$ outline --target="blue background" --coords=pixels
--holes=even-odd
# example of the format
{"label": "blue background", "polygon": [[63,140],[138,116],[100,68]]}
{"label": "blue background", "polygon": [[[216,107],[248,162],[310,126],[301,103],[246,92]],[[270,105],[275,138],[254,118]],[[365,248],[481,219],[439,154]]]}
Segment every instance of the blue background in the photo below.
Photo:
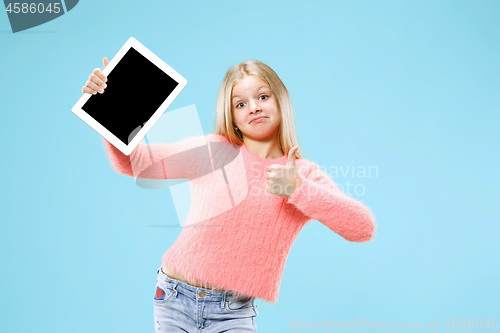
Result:
{"label": "blue background", "polygon": [[[153,298],[157,270],[164,252],[171,246],[182,229],[151,226],[178,222],[169,190],[147,190],[136,186],[134,179],[117,174],[111,166],[99,135],[71,112],[91,71],[107,56],[109,60],[132,35],[186,78],[189,83],[169,109],[195,104],[205,133],[213,132],[217,94],[224,75],[231,66],[249,59],[259,59],[273,68],[287,86],[294,105],[300,149],[306,158],[324,166],[337,184],[360,184],[354,197],[372,209],[378,224],[376,238],[368,243],[349,243],[317,221],[306,225],[294,244],[286,264],[278,301],[274,307],[259,302],[258,332],[292,332],[295,322],[367,320],[373,323],[421,322],[426,330],[429,322],[439,320],[439,331],[449,331],[443,327],[447,319],[497,320],[500,272],[498,235],[499,95],[500,1],[462,1],[190,1],[81,1],[74,9],[59,18],[29,30],[12,34],[6,13],[0,15],[0,93],[2,160],[0,247],[1,332],[153,332]],[[140,73],[130,73],[130,91],[146,90],[152,82],[141,82]],[[354,165],[356,172],[362,167],[376,166],[378,173],[362,178],[349,172]],[[334,167],[349,174],[333,177]]]}

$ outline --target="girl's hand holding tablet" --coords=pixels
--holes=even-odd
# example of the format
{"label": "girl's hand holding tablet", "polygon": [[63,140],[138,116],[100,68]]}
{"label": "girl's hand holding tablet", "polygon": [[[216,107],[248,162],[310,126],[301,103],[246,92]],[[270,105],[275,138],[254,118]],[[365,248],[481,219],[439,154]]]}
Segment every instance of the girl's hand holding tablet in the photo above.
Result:
{"label": "girl's hand holding tablet", "polygon": [[[95,95],[98,92],[102,94],[107,86],[106,81],[107,83],[107,78],[102,72],[101,68],[95,68],[91,74],[89,75],[89,79],[86,84],[82,89],[82,93],[87,93]],[[103,59],[104,68],[109,64],[109,60],[105,56]]]}
{"label": "girl's hand holding tablet", "polygon": [[[85,85],[81,90],[82,94],[76,104],[70,110],[122,153],[129,156],[145,136],[187,84],[187,80],[161,59],[132,36],[127,41],[111,59],[105,57],[101,60],[105,68],[96,68],[91,72]],[[140,72],[143,80],[157,83],[155,89],[146,89],[137,94],[130,94],[130,73]],[[112,87],[108,89],[109,76],[114,83]]]}

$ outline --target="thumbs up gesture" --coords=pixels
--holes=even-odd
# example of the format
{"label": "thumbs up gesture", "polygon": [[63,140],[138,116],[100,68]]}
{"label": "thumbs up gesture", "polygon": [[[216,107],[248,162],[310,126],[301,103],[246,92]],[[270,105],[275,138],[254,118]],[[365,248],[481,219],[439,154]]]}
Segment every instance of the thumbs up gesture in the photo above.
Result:
{"label": "thumbs up gesture", "polygon": [[275,195],[287,197],[292,195],[296,188],[300,187],[302,180],[297,172],[296,166],[295,153],[298,149],[298,147],[292,147],[288,154],[288,160],[286,165],[273,164],[273,165],[267,167],[266,177],[268,180],[265,190]]}
{"label": "thumbs up gesture", "polygon": [[[102,94],[107,86],[106,81],[107,83],[107,78],[102,72],[101,68],[95,68],[89,76],[89,80],[85,83],[87,84],[82,88],[82,93],[87,93],[95,95],[98,93]],[[104,68],[109,64],[109,60],[104,56],[103,61]]]}

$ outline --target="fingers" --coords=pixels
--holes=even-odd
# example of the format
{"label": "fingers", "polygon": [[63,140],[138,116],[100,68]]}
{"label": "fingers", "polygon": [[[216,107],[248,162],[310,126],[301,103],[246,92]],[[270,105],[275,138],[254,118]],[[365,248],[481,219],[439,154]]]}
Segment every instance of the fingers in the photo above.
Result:
{"label": "fingers", "polygon": [[94,92],[96,91],[86,86],[85,85],[82,89],[82,93],[87,93],[95,95],[96,93]]}
{"label": "fingers", "polygon": [[107,79],[106,77],[99,68],[96,68],[89,76],[89,80],[87,81],[85,86],[82,89],[82,93],[87,93],[95,95],[98,92],[102,94],[107,86],[108,85],[104,82],[108,80]]}
{"label": "fingers", "polygon": [[89,75],[89,81],[93,82],[96,86],[100,87],[104,87],[105,88],[107,86],[105,82],[98,76],[97,75],[92,73],[92,74]]}
{"label": "fingers", "polygon": [[270,193],[273,194],[271,190],[271,188],[269,185],[265,187],[265,190]]}
{"label": "fingers", "polygon": [[[104,74],[100,68],[95,68],[91,74],[89,75],[89,79],[84,87],[82,87],[82,93],[87,93],[91,94],[96,95],[98,91],[101,95],[107,87],[107,78]],[[109,64],[109,60],[105,56],[103,59],[104,68]]]}
{"label": "fingers", "polygon": [[[102,82],[107,82],[107,77],[105,76],[100,68],[95,68],[92,74],[90,75],[94,74],[100,81],[102,85]],[[98,83],[100,82],[95,82]]]}
{"label": "fingers", "polygon": [[277,169],[277,165],[274,164],[269,166],[265,169],[268,171],[272,171],[276,169]]}
{"label": "fingers", "polygon": [[94,81],[88,80],[86,83],[86,87],[92,89],[92,92],[95,96],[95,93],[100,92],[98,93],[103,93],[106,86],[106,84],[104,83],[101,85],[96,84]]}
{"label": "fingers", "polygon": [[99,86],[93,82],[89,80],[86,82],[86,86],[83,87],[82,90],[83,93],[89,93],[94,95],[98,94],[96,93],[98,92],[102,94],[104,92],[104,88],[107,86]]}

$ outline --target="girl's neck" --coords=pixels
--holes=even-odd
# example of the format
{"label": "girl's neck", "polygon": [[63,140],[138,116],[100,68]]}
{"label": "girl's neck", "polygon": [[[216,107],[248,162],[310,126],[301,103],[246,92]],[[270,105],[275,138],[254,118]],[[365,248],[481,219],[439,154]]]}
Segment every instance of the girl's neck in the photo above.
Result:
{"label": "girl's neck", "polygon": [[247,137],[244,137],[243,140],[246,147],[251,153],[261,158],[268,158],[273,159],[283,157],[284,155],[279,145],[279,139],[277,136],[275,139],[267,141],[260,141],[251,139]]}

